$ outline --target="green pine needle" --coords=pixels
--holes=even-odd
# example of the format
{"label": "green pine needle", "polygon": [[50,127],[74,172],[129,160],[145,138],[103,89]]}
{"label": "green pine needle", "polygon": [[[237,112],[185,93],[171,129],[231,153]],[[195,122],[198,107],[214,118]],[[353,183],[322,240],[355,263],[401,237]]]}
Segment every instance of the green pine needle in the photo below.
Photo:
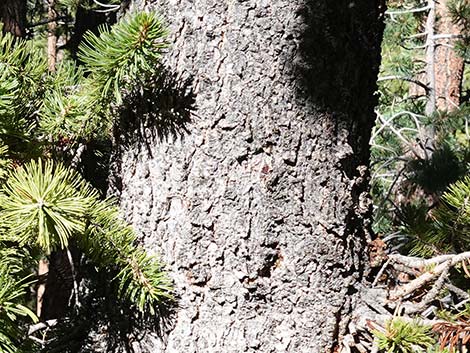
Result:
{"label": "green pine needle", "polygon": [[92,190],[77,173],[59,164],[54,165],[51,161],[33,161],[13,171],[4,185],[0,194],[0,219],[8,231],[9,240],[15,241],[21,244],[38,245],[47,255],[53,250],[67,247],[69,238],[75,234],[84,232],[85,222],[84,218],[89,206],[97,198],[97,192]]}
{"label": "green pine needle", "polygon": [[407,322],[399,318],[395,318],[387,322],[387,323],[384,331],[374,330],[373,333],[378,339],[378,345],[380,349],[387,353],[409,353],[426,352],[436,344],[436,340],[432,335],[432,329],[430,326],[422,325],[417,322]]}
{"label": "green pine needle", "polygon": [[17,267],[18,258],[13,250],[7,252],[3,249],[0,253],[0,255],[4,255],[0,260],[0,352],[17,353],[19,340],[25,335],[19,327],[19,319],[27,317],[33,322],[37,322],[38,318],[31,310],[24,305],[24,297],[33,283],[30,277],[16,279],[12,274]]}
{"label": "green pine needle", "polygon": [[79,48],[79,57],[85,64],[92,74],[92,78],[100,84],[100,93],[102,98],[107,98],[111,92],[117,102],[121,103],[121,90],[128,85],[132,85],[137,81],[145,79],[148,75],[155,72],[161,58],[161,51],[169,46],[166,41],[167,31],[157,14],[153,12],[141,12],[143,13],[130,14],[110,29],[106,26],[100,27],[100,37],[89,31],[84,37],[84,42]]}
{"label": "green pine needle", "polygon": [[[0,189],[0,352],[18,352],[25,336],[24,325],[27,321],[36,321],[38,317],[25,305],[32,283],[29,273],[37,264],[30,253],[48,255],[55,250],[67,248],[72,239],[98,267],[113,271],[116,275],[114,280],[122,297],[132,303],[141,312],[152,315],[156,314],[161,303],[172,298],[173,286],[161,262],[136,244],[136,235],[132,227],[122,219],[113,200],[100,201],[98,193],[73,169],[49,160],[23,162],[52,151],[62,157],[67,153],[62,143],[84,142],[97,137],[109,136],[112,125],[112,109],[121,103],[121,95],[146,85],[151,77],[159,76],[161,53],[169,45],[166,41],[167,32],[160,18],[153,12],[130,14],[112,28],[102,27],[99,37],[89,32],[79,50],[79,57],[85,64],[84,70],[67,59],[59,64],[55,73],[48,72],[46,58],[34,42],[15,39],[10,34],[0,34],[0,179],[2,183]],[[79,4],[74,0],[61,0],[57,6]]]}
{"label": "green pine needle", "polygon": [[434,213],[435,221],[438,230],[436,231],[442,236],[447,235],[448,238],[452,239],[454,243],[457,243],[462,250],[467,250],[470,246],[470,176],[466,176],[461,180],[451,185],[442,197],[443,203]]}
{"label": "green pine needle", "polygon": [[155,256],[148,255],[143,248],[134,245],[136,241],[136,236],[133,228],[120,217],[119,210],[110,199],[103,201],[99,201],[91,208],[90,221],[84,236],[79,239],[79,244],[83,251],[96,263],[106,266],[114,266],[120,271],[115,279],[119,282],[119,292],[136,305],[141,312],[146,312],[152,315],[157,311],[157,307],[165,300],[172,299],[172,285],[162,265]]}

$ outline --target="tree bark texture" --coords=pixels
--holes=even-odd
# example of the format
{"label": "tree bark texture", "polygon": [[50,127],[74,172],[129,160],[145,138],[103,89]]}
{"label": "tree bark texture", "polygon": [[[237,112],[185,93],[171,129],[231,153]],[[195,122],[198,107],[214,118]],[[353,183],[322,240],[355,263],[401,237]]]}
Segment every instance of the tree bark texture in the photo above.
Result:
{"label": "tree bark texture", "polygon": [[48,64],[48,68],[50,72],[56,72],[57,52],[57,22],[52,20],[58,16],[55,10],[56,5],[55,0],[49,0],[47,8],[47,17],[50,22],[48,23],[47,28],[47,48]]}
{"label": "tree bark texture", "polygon": [[380,51],[383,5],[377,1],[279,0],[218,1],[212,0],[161,0],[153,4],[170,25],[172,46],[167,55],[167,68],[186,80],[191,78],[196,110],[187,133],[177,138],[153,134],[150,125],[138,126],[130,133],[143,137],[129,143],[126,121],[117,129],[110,191],[119,197],[124,214],[141,233],[141,240],[150,252],[158,253],[168,265],[179,299],[176,318],[163,337],[153,336],[142,352],[333,352],[346,328],[357,290],[367,268],[367,249],[370,206],[367,190],[368,141],[375,118],[373,111]]}
{"label": "tree bark texture", "polygon": [[9,32],[18,37],[25,37],[26,11],[26,0],[2,0],[0,3],[0,20],[3,24],[3,33]]}
{"label": "tree bark texture", "polygon": [[425,28],[426,32],[426,45],[425,43],[426,50],[425,55],[426,69],[427,87],[428,85],[427,99],[425,109],[425,113],[429,115],[433,114],[436,110],[436,84],[435,61],[436,44],[435,39],[436,7],[436,0],[428,0],[429,11],[427,16]]}
{"label": "tree bark texture", "polygon": [[452,19],[447,7],[448,1],[439,1],[436,5],[436,13],[437,17],[436,30],[437,35],[443,35],[446,37],[438,40],[435,51],[435,63],[436,101],[437,109],[445,111],[452,111],[460,106],[461,87],[464,67],[464,62],[463,58],[459,56],[454,47],[455,42],[462,33],[462,28],[452,22]]}

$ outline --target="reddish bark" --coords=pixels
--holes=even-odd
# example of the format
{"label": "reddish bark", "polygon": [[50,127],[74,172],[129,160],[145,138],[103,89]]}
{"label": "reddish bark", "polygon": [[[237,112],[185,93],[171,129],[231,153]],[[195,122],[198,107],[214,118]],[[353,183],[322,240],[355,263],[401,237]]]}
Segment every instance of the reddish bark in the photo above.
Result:
{"label": "reddish bark", "polygon": [[[447,0],[443,0],[436,3],[436,12],[437,18],[435,31],[438,37],[436,40],[435,65],[436,101],[436,109],[450,111],[458,107],[460,103],[461,86],[464,64],[463,60],[454,49],[456,38],[462,31],[459,25],[454,24],[447,8]],[[446,35],[446,38],[439,39],[439,35]]]}
{"label": "reddish bark", "polygon": [[26,33],[25,31],[26,17],[26,0],[2,0],[0,3],[0,20],[3,24],[3,33],[9,32],[18,37],[24,37]]}

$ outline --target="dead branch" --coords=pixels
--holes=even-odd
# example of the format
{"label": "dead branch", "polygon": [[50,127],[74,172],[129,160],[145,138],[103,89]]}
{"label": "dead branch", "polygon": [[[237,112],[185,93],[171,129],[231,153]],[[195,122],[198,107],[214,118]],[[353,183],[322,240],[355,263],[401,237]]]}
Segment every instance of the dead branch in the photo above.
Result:
{"label": "dead branch", "polygon": [[443,272],[440,275],[438,279],[434,284],[432,288],[425,296],[422,301],[417,304],[411,306],[407,306],[405,310],[406,314],[413,314],[424,311],[428,305],[437,298],[447,278],[449,268],[445,268]]}
{"label": "dead branch", "polygon": [[[389,298],[392,300],[396,300],[410,294],[432,280],[439,276],[445,271],[461,262],[462,261],[470,258],[470,252],[464,252],[464,253],[452,255],[443,255],[432,259],[416,261],[418,258],[410,258],[405,260],[406,257],[402,256],[399,257],[402,262],[407,260],[411,267],[419,268],[423,266],[415,266],[423,263],[428,266],[434,264],[438,264],[435,268],[424,273],[408,283],[391,291]],[[397,255],[389,255],[393,257]]]}

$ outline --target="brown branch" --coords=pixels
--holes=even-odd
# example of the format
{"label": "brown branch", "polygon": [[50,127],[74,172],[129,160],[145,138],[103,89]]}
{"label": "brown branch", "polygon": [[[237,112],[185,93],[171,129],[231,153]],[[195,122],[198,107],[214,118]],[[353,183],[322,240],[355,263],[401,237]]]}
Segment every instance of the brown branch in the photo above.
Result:
{"label": "brown branch", "polygon": [[427,92],[431,89],[424,83],[416,79],[404,76],[392,75],[388,76],[379,77],[376,82],[380,82],[390,80],[399,80],[413,83],[421,87]]}
{"label": "brown branch", "polygon": [[406,256],[398,254],[392,254],[387,257],[392,260],[392,262],[401,264],[411,268],[417,268],[417,269],[431,266],[436,265],[454,258],[456,254],[451,254],[441,255],[428,259],[424,259],[417,257]]}
{"label": "brown branch", "polygon": [[43,25],[48,24],[52,22],[65,21],[72,21],[72,18],[69,16],[57,16],[59,17],[50,18],[42,20],[38,22],[33,23],[26,26],[27,29],[32,28]]}
{"label": "brown branch", "polygon": [[[57,21],[52,21],[48,23],[47,49],[48,57],[48,68],[50,72],[55,72],[56,67],[57,55]],[[48,19],[51,20],[57,17],[55,9],[55,0],[49,0],[48,11]]]}
{"label": "brown branch", "polygon": [[[470,300],[470,295],[465,291],[450,283],[446,283],[445,285],[447,289],[455,294],[466,301]],[[459,307],[460,305],[461,304],[457,304],[456,307]]]}
{"label": "brown branch", "polygon": [[447,278],[449,269],[447,266],[440,275],[438,279],[434,284],[431,290],[427,293],[422,301],[417,304],[413,304],[413,305],[406,308],[405,311],[408,314],[412,314],[420,312],[426,309],[429,303],[435,300],[439,294]]}
{"label": "brown branch", "polygon": [[[462,261],[470,258],[470,252],[464,252],[464,253],[452,255],[444,255],[441,257],[436,257],[441,259],[445,256],[449,257],[447,259],[440,263],[433,269],[422,274],[410,282],[402,286],[397,288],[390,292],[389,299],[396,300],[410,294],[423,286],[427,283],[439,276],[445,271],[461,262]],[[422,260],[424,261],[428,261],[429,264],[434,264],[430,260],[434,260],[436,259]],[[434,265],[437,262],[435,260]]]}

